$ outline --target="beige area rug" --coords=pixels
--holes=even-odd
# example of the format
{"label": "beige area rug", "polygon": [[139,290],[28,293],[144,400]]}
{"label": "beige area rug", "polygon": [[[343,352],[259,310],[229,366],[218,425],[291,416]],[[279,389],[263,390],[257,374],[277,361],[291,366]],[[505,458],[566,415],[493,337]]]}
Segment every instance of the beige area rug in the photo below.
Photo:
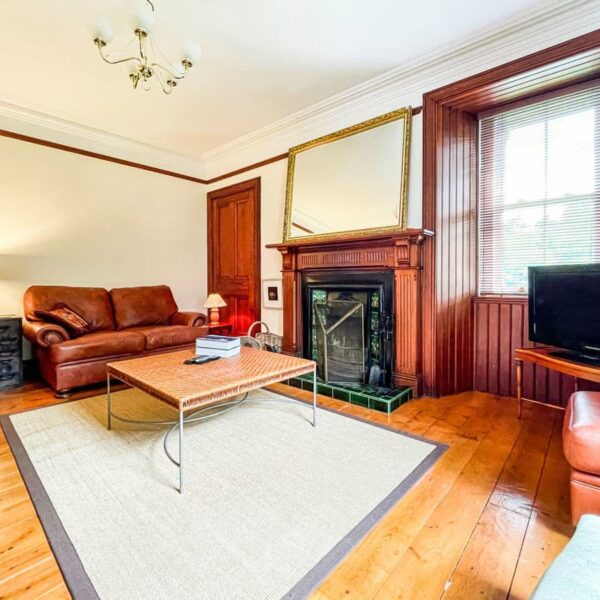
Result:
{"label": "beige area rug", "polygon": [[[310,425],[312,408],[260,389],[244,404],[213,419],[185,427],[185,494],[177,493],[177,469],[162,452],[165,427],[133,425],[115,422],[112,432],[105,428],[106,397],[101,396],[1,418],[2,424],[73,597],[127,600],[207,599],[211,600],[305,598],[406,491],[419,480],[445,447],[327,410],[319,409],[316,429]],[[132,389],[114,393],[114,412],[132,418],[174,418],[174,411],[139,391]],[[177,455],[177,434],[169,441],[172,454]]]}

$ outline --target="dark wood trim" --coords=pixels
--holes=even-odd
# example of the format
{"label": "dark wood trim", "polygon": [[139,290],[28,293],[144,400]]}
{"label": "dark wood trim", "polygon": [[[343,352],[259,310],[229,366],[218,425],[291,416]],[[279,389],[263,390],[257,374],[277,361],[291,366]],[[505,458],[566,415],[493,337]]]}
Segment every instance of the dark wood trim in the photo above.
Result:
{"label": "dark wood trim", "polygon": [[258,233],[255,240],[256,266],[254,281],[255,285],[254,288],[255,292],[254,296],[257,320],[261,319],[262,308],[261,299],[261,289],[262,285],[261,270],[261,178],[257,177],[246,181],[208,192],[207,197],[207,259],[208,263],[207,267],[207,282],[209,294],[215,291],[213,287],[213,266],[212,243],[213,239],[211,211],[211,201],[227,196],[242,192],[254,190],[256,201],[255,223],[254,224],[255,229]]}
{"label": "dark wood trim", "polygon": [[524,304],[528,303],[528,296],[521,296],[507,295],[503,296],[498,295],[494,296],[478,296],[473,298],[473,304],[496,304],[501,303]]}
{"label": "dark wood trim", "polygon": [[240,174],[249,171],[268,165],[272,163],[280,161],[288,158],[288,152],[283,153],[238,169],[232,171],[216,177],[210,179],[205,183],[211,184]]}
{"label": "dark wood trim", "polygon": [[[477,114],[578,84],[600,77],[600,29],[434,90],[423,96],[423,228],[435,231],[435,238],[424,248],[423,366],[425,392],[432,395],[445,395],[474,388],[473,364],[475,320],[471,301],[476,294],[477,256],[476,196],[477,186]],[[480,300],[490,306],[510,300]]]}
{"label": "dark wood trim", "polygon": [[[249,171],[268,165],[272,163],[287,159],[289,154],[290,153],[286,152],[246,166],[209,179],[206,183],[211,184],[240,174]],[[423,106],[412,107],[412,116],[416,116],[422,112]]]}
{"label": "dark wood trim", "polygon": [[134,168],[156,173],[189,181],[196,183],[207,184],[208,180],[203,179],[164,169],[99,153],[34,137],[5,130],[0,130],[0,136],[26,142],[80,155]]}
{"label": "dark wood trim", "polygon": [[595,30],[586,34],[517,59],[434,90],[425,95],[434,101],[452,105],[468,110],[465,102],[483,99],[490,109],[491,105],[503,101],[494,94],[498,91],[515,96],[514,101],[534,94],[528,88],[523,95],[523,88],[536,87],[535,93],[540,93],[540,89],[550,82],[557,89],[576,82],[566,82],[563,77],[573,74],[577,83],[587,80],[586,76],[578,70],[578,66],[583,66],[587,69],[594,70],[600,47],[600,30]]}
{"label": "dark wood trim", "polygon": [[[288,152],[282,153],[223,174],[212,178],[206,179],[196,177],[156,167],[87,150],[73,146],[58,143],[36,137],[0,129],[0,137],[5,137],[63,151],[118,164],[185,180],[206,185],[218,182],[229,178],[288,158]],[[423,107],[419,106],[412,109],[412,116],[417,115],[422,111]]]}

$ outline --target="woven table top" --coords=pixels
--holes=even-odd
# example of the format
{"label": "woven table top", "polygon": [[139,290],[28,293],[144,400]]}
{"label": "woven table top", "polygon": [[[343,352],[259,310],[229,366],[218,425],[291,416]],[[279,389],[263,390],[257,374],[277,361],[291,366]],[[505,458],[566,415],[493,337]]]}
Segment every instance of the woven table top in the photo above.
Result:
{"label": "woven table top", "polygon": [[251,348],[242,347],[239,356],[224,358],[201,365],[186,365],[183,361],[194,356],[194,349],[159,354],[124,360],[107,364],[107,373],[139,389],[180,409],[184,410],[216,403],[227,398],[306,373],[313,372],[315,365],[313,361]]}

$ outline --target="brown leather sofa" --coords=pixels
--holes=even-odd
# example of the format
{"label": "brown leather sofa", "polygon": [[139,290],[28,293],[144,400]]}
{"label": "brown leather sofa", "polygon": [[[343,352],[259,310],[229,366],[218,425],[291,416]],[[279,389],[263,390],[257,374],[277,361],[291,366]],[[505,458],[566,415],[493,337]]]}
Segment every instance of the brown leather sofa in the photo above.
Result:
{"label": "brown leather sofa", "polygon": [[571,467],[570,489],[572,522],[575,526],[583,514],[590,513],[600,515],[600,392],[590,392],[580,391],[571,395],[566,412],[563,427],[563,447],[565,456]]}
{"label": "brown leather sofa", "polygon": [[[134,356],[189,348],[197,338],[208,334],[207,318],[203,313],[179,311],[170,288],[164,285],[145,287],[119,288],[108,291],[102,288],[55,286],[32,286],[25,292],[24,299],[25,322],[23,328],[24,335],[35,347],[41,375],[57,393],[64,393],[73,388],[101,382],[106,378],[105,363]],[[88,321],[90,332],[77,337],[72,336],[65,327],[42,320],[35,312],[51,310],[62,303]]]}

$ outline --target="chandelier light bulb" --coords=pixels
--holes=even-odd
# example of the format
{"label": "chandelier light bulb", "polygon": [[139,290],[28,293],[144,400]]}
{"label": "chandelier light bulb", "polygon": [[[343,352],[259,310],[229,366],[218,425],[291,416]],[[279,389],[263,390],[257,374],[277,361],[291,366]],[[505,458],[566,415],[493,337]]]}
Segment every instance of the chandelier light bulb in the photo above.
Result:
{"label": "chandelier light bulb", "polygon": [[155,23],[155,16],[154,12],[150,9],[146,7],[140,10],[134,15],[133,24],[134,29],[143,29],[146,33],[150,33]]}
{"label": "chandelier light bulb", "polygon": [[197,44],[193,42],[189,42],[184,45],[183,51],[183,60],[187,59],[190,63],[194,64],[198,61],[202,53],[201,47]]}
{"label": "chandelier light bulb", "polygon": [[102,16],[96,20],[94,30],[93,30],[95,38],[101,38],[104,42],[109,43],[113,38],[113,29],[111,23],[106,17]]}

